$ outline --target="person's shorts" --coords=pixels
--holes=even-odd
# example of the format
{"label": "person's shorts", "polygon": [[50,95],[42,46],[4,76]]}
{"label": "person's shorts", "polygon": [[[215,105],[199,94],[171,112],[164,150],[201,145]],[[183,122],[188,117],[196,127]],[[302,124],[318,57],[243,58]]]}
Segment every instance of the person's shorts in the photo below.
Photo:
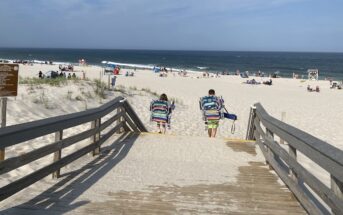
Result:
{"label": "person's shorts", "polygon": [[157,127],[163,126],[161,127],[166,127],[166,122],[157,122]]}
{"label": "person's shorts", "polygon": [[219,120],[209,120],[207,123],[208,130],[209,129],[216,129],[217,128],[219,124]]}

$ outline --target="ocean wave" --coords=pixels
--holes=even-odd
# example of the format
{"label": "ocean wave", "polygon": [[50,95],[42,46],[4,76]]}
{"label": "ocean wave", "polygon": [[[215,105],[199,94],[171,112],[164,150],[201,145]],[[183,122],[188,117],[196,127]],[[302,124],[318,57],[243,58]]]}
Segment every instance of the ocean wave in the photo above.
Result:
{"label": "ocean wave", "polygon": [[204,70],[210,68],[208,67],[202,67],[198,66],[197,68],[201,70]]}

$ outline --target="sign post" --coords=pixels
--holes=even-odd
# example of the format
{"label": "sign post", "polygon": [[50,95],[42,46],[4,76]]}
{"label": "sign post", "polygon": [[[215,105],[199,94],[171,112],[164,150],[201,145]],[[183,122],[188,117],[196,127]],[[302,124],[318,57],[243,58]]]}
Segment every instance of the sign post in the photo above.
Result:
{"label": "sign post", "polygon": [[[7,101],[7,97],[13,96],[17,96],[18,86],[18,74],[19,68],[18,64],[0,64],[0,92],[1,114],[1,128],[2,128],[6,126],[6,121]],[[5,159],[5,148],[1,148],[1,145],[0,147],[0,161]]]}
{"label": "sign post", "polygon": [[2,98],[0,99],[1,101],[1,128],[6,127],[6,119],[7,103],[7,97]]}

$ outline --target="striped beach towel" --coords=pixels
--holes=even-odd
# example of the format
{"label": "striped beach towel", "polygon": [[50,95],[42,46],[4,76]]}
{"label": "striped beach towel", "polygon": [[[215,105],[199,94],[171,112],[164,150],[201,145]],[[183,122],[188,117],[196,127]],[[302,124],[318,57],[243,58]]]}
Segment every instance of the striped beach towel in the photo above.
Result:
{"label": "striped beach towel", "polygon": [[151,109],[151,121],[157,122],[168,123],[169,119],[169,103],[166,101],[156,100],[151,102],[150,111]]}

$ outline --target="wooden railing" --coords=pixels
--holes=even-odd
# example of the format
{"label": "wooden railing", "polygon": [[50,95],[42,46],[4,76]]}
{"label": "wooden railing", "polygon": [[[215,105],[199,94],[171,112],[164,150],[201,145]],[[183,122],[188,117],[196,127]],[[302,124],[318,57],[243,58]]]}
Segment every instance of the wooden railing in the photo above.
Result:
{"label": "wooden railing", "polygon": [[[146,132],[147,130],[127,101],[123,97],[118,97],[112,101],[97,108],[77,113],[61,116],[36,121],[7,127],[0,129],[0,148],[4,156],[0,162],[0,173],[1,177],[6,173],[49,155],[54,154],[53,162],[23,177],[0,188],[0,201],[5,199],[45,177],[52,173],[54,179],[59,177],[61,168],[74,161],[87,153],[92,152],[93,156],[99,154],[101,145],[115,133],[121,131]],[[24,154],[12,157],[6,159],[5,153],[7,147],[11,147],[26,141],[41,137],[49,134],[55,134],[55,141],[52,143]],[[90,144],[72,153],[62,157],[62,149],[89,138],[91,139]],[[73,135],[63,139],[63,131],[69,128],[81,125],[86,123],[91,123],[90,129]],[[113,115],[103,123],[101,119],[105,116]],[[103,135],[102,131],[107,128],[108,132]]]}
{"label": "wooden railing", "polygon": [[[260,103],[254,105],[251,109],[248,126],[247,135],[247,139],[255,140],[259,146],[265,157],[266,161],[270,166],[274,170],[293,193],[305,209],[310,214],[343,214],[343,151],[313,136],[270,116],[265,110]],[[297,152],[301,153],[310,159],[329,173],[331,180],[331,188],[328,187],[297,161]],[[281,146],[276,140],[275,136],[277,136],[287,144]]]}

